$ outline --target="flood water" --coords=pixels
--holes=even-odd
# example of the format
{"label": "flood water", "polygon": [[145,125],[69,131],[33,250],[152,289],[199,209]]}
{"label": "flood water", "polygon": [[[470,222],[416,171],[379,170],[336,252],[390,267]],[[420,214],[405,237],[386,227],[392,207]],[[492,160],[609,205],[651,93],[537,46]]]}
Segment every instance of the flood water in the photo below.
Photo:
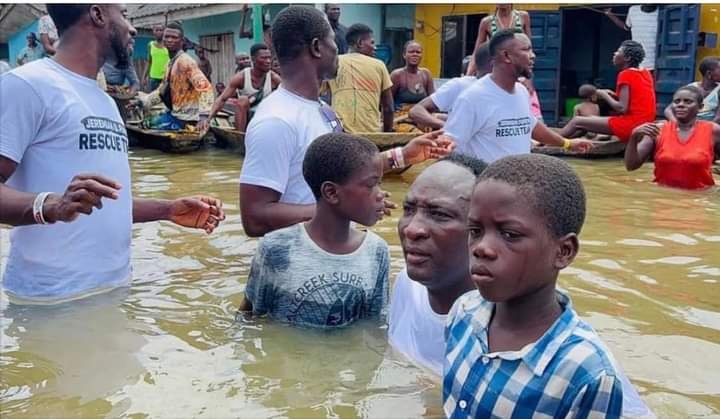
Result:
{"label": "flood water", "polygon": [[[132,286],[112,293],[53,307],[17,307],[1,299],[0,416],[5,417],[313,417],[440,417],[440,382],[388,350],[386,330],[373,323],[358,324],[344,331],[322,332],[289,328],[263,320],[234,321],[257,240],[244,236],[236,202],[241,158],[211,149],[188,155],[170,155],[148,150],[131,151],[135,197],[175,197],[203,192],[223,199],[228,218],[212,236],[163,223],[134,225]],[[560,285],[571,292],[576,310],[597,329],[657,417],[720,417],[720,192],[688,192],[661,188],[650,182],[652,165],[627,174],[620,161],[571,161],[585,182],[589,204],[579,257],[560,277]],[[396,230],[397,211],[373,228],[391,244],[393,277],[404,266]],[[417,172],[416,167],[400,177],[385,178],[385,185],[398,203]],[[0,229],[3,261],[8,254],[8,229]]]}

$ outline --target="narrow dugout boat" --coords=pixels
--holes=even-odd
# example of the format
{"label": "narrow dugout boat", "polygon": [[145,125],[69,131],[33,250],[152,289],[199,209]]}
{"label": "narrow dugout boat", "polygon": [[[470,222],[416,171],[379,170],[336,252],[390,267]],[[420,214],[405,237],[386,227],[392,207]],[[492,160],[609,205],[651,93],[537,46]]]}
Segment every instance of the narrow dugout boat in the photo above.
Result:
{"label": "narrow dugout boat", "polygon": [[625,150],[625,143],[620,141],[617,137],[600,136],[593,140],[593,148],[587,152],[577,152],[565,150],[561,147],[555,146],[541,145],[533,144],[531,152],[559,157],[573,157],[578,158],[593,159],[617,157],[622,157]]}
{"label": "narrow dugout boat", "polygon": [[174,153],[186,153],[198,150],[204,143],[204,139],[205,133],[191,130],[174,131],[158,130],[142,128],[139,123],[129,122],[126,125],[131,144],[146,148],[157,149],[165,152]]}

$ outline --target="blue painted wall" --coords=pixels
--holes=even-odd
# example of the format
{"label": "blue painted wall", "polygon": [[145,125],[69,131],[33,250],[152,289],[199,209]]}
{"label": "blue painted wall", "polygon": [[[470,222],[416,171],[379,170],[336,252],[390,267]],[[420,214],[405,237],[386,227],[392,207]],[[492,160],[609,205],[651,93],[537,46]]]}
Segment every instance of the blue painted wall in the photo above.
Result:
{"label": "blue painted wall", "polygon": [[147,59],[148,53],[148,49],[147,47],[149,42],[154,39],[152,36],[135,36],[135,43],[133,57],[136,59]]}
{"label": "blue painted wall", "polygon": [[373,31],[376,43],[382,43],[383,28],[382,19],[382,9],[383,5],[379,4],[340,4],[341,11],[340,20],[341,24],[348,27],[356,23],[362,23],[368,25]]}
{"label": "blue painted wall", "polygon": [[23,48],[27,46],[27,41],[26,36],[31,32],[35,32],[39,39],[39,34],[37,33],[38,27],[38,21],[36,20],[24,28],[17,32],[9,39],[8,46],[8,62],[12,67],[16,67],[16,62],[17,56]]}
{"label": "blue painted wall", "polygon": [[250,48],[253,43],[252,39],[245,38],[241,39],[237,36],[242,13],[238,12],[232,12],[219,15],[187,20],[183,21],[183,27],[186,37],[195,42],[199,43],[200,36],[227,33],[233,32],[234,36],[235,53],[242,52],[249,52]]}

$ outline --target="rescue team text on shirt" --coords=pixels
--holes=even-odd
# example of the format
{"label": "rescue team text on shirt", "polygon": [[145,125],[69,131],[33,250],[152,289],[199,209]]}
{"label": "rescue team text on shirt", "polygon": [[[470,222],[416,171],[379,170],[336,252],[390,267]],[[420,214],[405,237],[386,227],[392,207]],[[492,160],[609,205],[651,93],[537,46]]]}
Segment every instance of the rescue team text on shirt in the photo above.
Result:
{"label": "rescue team text on shirt", "polygon": [[120,152],[128,153],[128,143],[127,134],[124,126],[120,123],[106,118],[98,117],[86,117],[81,122],[87,131],[101,131],[99,132],[81,133],[79,136],[79,150],[112,150]]}

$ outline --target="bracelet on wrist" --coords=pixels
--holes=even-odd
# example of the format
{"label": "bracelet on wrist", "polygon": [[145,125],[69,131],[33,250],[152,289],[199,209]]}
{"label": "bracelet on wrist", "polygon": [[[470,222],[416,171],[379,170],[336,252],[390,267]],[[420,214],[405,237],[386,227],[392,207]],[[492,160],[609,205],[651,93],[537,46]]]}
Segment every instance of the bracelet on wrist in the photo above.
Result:
{"label": "bracelet on wrist", "polygon": [[32,206],[33,213],[33,217],[36,223],[41,225],[48,224],[44,217],[43,206],[47,198],[51,193],[49,192],[43,192],[36,195],[36,196],[33,202],[33,208]]}
{"label": "bracelet on wrist", "polygon": [[567,139],[568,138],[563,138],[563,142],[562,146],[563,150],[567,151],[571,149],[572,144],[571,140]]}

